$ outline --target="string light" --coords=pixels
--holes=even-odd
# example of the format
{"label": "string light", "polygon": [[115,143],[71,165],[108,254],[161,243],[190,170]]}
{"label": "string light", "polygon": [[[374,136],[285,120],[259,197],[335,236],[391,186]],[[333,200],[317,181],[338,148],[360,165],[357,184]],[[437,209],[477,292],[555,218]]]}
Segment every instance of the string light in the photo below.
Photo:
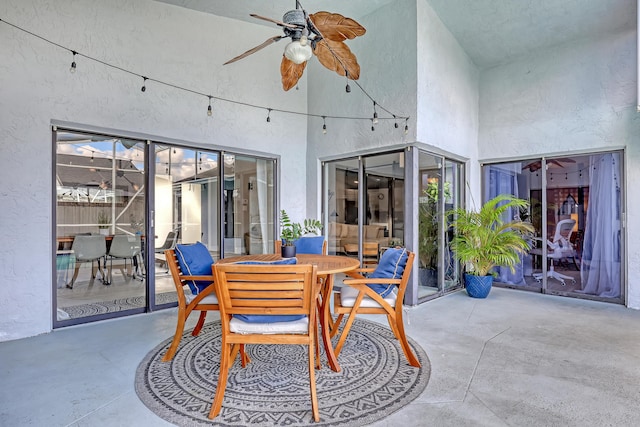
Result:
{"label": "string light", "polygon": [[90,162],[93,163],[94,161],[94,153],[92,150],[91,155]]}
{"label": "string light", "polygon": [[378,122],[378,114],[376,110],[376,101],[373,101],[373,108],[374,110],[372,122],[373,124],[377,124]]}
{"label": "string light", "polygon": [[70,73],[72,73],[72,74],[76,72],[76,66],[75,57],[77,53],[78,52],[72,51],[71,50],[73,57],[72,62],[70,68]]}
{"label": "string light", "polygon": [[325,116],[321,117],[323,118],[323,124],[322,128],[323,134],[326,134],[327,133],[326,118]]}
{"label": "string light", "polygon": [[394,128],[397,128],[395,129],[399,128],[399,125],[398,124],[396,115],[395,114],[393,115],[394,121]]}
{"label": "string light", "polygon": [[208,96],[209,102],[209,104],[207,110],[207,114],[210,118],[212,115],[212,107],[211,103],[212,97],[211,95]]}
{"label": "string light", "polygon": [[266,122],[270,123],[269,122],[271,121],[270,116],[270,114],[272,110],[270,107],[268,110],[268,114],[266,120]]}
{"label": "string light", "polygon": [[405,121],[404,134],[407,135],[408,133],[408,118],[406,118]]}
{"label": "string light", "polygon": [[371,119],[372,124],[371,129],[371,131],[375,131],[374,123],[375,123],[374,119]]}
{"label": "string light", "polygon": [[[267,107],[259,105],[211,95],[168,82],[150,78],[121,67],[71,49],[11,23],[3,19],[0,19],[0,24],[5,24],[17,30],[32,36],[73,54],[73,59],[69,70],[72,74],[77,70],[76,55],[98,63],[102,65],[143,79],[142,92],[146,92],[146,82],[147,80],[181,91],[201,96],[210,97],[211,100],[216,100],[252,108],[264,109]],[[345,71],[346,83],[345,89],[347,93],[351,93],[350,80],[370,99],[375,103],[375,106],[387,112],[391,117],[378,117],[379,120],[392,120],[396,121],[398,119],[407,121],[409,117],[403,116],[398,116],[392,113],[376,102],[356,80],[351,80],[348,72],[344,66]],[[345,116],[313,114],[290,110],[278,109],[269,108],[269,112],[276,111],[287,114],[298,115],[310,117],[328,118],[348,120],[371,120],[371,116],[367,117],[359,116]],[[405,134],[409,130],[405,124]],[[397,128],[397,122],[393,125]]]}

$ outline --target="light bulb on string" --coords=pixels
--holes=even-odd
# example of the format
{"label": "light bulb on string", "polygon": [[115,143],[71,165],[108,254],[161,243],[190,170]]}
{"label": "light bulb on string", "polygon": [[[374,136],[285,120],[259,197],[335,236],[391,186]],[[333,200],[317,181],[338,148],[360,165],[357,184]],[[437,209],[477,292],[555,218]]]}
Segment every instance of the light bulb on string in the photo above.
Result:
{"label": "light bulb on string", "polygon": [[77,52],[72,50],[71,52],[73,56],[72,62],[70,68],[70,73],[72,73],[72,74],[76,72],[76,66],[75,57],[77,53]]}
{"label": "light bulb on string", "polygon": [[209,102],[209,104],[207,110],[207,114],[210,118],[212,115],[212,107],[211,102],[212,96],[210,95],[208,96]]}
{"label": "light bulb on string", "polygon": [[396,115],[393,115],[394,119],[394,128],[397,128],[395,129],[399,128],[399,125],[398,124]]}
{"label": "light bulb on string", "polygon": [[141,77],[143,78],[143,86],[141,87],[141,91],[144,92],[146,91],[146,85],[147,77],[143,77],[145,76]]}
{"label": "light bulb on string", "polygon": [[90,162],[93,163],[94,161],[94,153],[92,150],[91,159],[90,157]]}
{"label": "light bulb on string", "polygon": [[345,76],[347,80],[347,83],[345,89],[346,93],[350,93],[351,92],[351,88],[349,84],[349,76],[348,71],[345,70]]}
{"label": "light bulb on string", "polygon": [[376,101],[373,101],[373,108],[374,110],[372,122],[373,124],[377,124],[378,122],[378,114],[376,110]]}
{"label": "light bulb on string", "polygon": [[268,110],[268,114],[266,120],[266,122],[270,123],[271,119],[270,118],[270,114],[272,110],[270,107]]}
{"label": "light bulb on string", "polygon": [[404,134],[407,135],[408,133],[408,118],[406,119],[405,120]]}
{"label": "light bulb on string", "polygon": [[371,119],[372,122],[371,131],[375,131],[374,122],[375,124],[374,119]]}
{"label": "light bulb on string", "polygon": [[327,133],[326,118],[325,116],[321,117],[323,118],[323,124],[322,128],[323,134],[326,134]]}

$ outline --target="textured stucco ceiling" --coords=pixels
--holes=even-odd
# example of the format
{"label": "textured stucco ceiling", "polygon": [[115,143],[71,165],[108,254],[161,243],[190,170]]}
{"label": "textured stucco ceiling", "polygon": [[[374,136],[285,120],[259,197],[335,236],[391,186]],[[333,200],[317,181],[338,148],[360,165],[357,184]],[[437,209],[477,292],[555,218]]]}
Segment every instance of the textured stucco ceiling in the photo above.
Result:
{"label": "textured stucco ceiling", "polygon": [[[485,68],[509,61],[516,57],[573,40],[601,35],[605,33],[636,25],[636,10],[637,0],[417,0],[429,3],[478,67]],[[221,16],[267,25],[273,24],[249,17],[250,12],[279,20],[286,11],[294,8],[295,0],[256,1],[252,0],[156,0],[163,2]],[[306,0],[300,2],[310,13],[321,10],[334,12],[358,19],[395,0]]]}

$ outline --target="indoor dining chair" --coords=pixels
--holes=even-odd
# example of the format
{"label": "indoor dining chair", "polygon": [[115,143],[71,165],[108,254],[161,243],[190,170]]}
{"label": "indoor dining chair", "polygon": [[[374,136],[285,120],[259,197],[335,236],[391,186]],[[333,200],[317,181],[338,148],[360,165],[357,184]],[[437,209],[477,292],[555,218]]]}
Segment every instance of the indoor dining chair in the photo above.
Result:
{"label": "indoor dining chair", "polygon": [[222,329],[222,341],[220,371],[214,399],[209,415],[210,420],[218,416],[222,408],[229,370],[242,344],[276,344],[303,345],[308,347],[308,368],[312,413],[315,421],[320,421],[315,380],[315,365],[317,342],[317,326],[315,303],[320,287],[317,278],[317,267],[308,264],[286,265],[217,264],[213,266],[216,292],[218,296]]}
{"label": "indoor dining chair", "polygon": [[71,281],[66,287],[72,289],[78,276],[81,263],[91,263],[91,279],[96,278],[97,273],[93,263],[97,261],[97,271],[100,272],[103,283],[108,284],[108,279],[104,278],[104,273],[102,269],[101,262],[105,258],[107,251],[105,235],[75,235],[71,249],[75,258],[75,267],[73,276]]}
{"label": "indoor dining chair", "polygon": [[[113,236],[112,242],[108,252],[109,267],[108,272],[108,280],[110,283],[112,279],[113,261],[115,259],[124,261],[124,269],[120,269],[125,277],[126,277],[124,270],[125,268],[130,277],[142,280],[142,276],[139,270],[139,259],[141,252],[141,239],[140,235],[134,235],[118,234]],[[127,268],[127,260],[131,260],[131,264],[129,268]]]}
{"label": "indoor dining chair", "polygon": [[[386,315],[390,328],[400,343],[402,350],[411,366],[420,367],[420,362],[411,350],[406,337],[403,320],[403,301],[414,260],[415,254],[403,248],[390,248],[383,253],[376,268],[365,268],[356,270],[356,273],[348,273],[354,279],[346,279],[342,282],[348,286],[343,286],[340,291],[334,294],[334,304],[333,313],[339,315],[331,327],[331,337],[336,336],[339,331],[339,326],[346,315],[346,321],[334,350],[336,358],[344,345],[357,314],[381,314]],[[357,273],[368,273],[366,277]]]}

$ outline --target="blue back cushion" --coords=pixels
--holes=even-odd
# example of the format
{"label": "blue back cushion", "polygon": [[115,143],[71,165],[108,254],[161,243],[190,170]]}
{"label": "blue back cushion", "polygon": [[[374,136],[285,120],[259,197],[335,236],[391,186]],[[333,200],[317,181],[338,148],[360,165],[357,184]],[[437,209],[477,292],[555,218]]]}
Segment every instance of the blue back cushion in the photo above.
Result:
{"label": "blue back cushion", "polygon": [[322,252],[324,241],[324,236],[310,236],[308,237],[302,237],[296,240],[294,244],[296,247],[296,253],[303,254],[322,254]]}
{"label": "blue back cushion", "polygon": [[[408,258],[408,254],[406,248],[390,248],[383,253],[380,259],[379,263],[374,272],[373,271],[367,278],[383,278],[400,279],[405,269]],[[368,286],[383,297],[387,296],[392,292],[396,285],[390,284],[368,284]]]}
{"label": "blue back cushion", "polygon": [[[179,244],[175,246],[175,251],[182,273],[186,275],[212,275],[212,265],[214,262],[206,246],[200,242],[192,244]],[[193,295],[196,295],[205,288],[213,283],[212,281],[188,281],[187,283]]]}
{"label": "blue back cushion", "polygon": [[[240,315],[236,314],[233,317],[248,323],[270,323],[292,321],[301,319],[305,317],[305,315]],[[235,264],[260,265],[286,265],[297,264],[297,258],[286,258],[275,261],[242,261]]]}

